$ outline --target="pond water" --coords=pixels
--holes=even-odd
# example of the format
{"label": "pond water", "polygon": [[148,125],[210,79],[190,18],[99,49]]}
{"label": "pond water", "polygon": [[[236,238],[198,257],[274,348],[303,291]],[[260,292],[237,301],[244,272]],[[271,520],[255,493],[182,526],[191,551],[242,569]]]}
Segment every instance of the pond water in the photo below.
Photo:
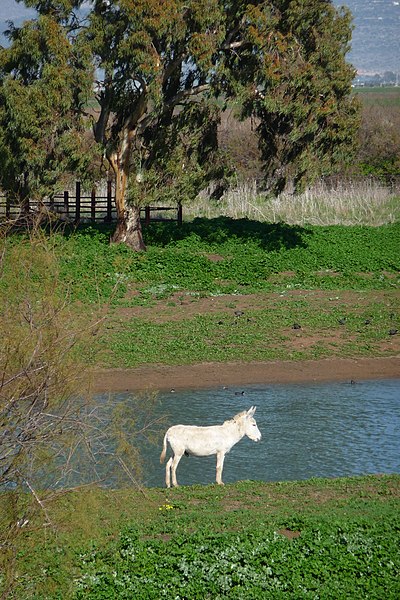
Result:
{"label": "pond water", "polygon": [[[315,477],[332,477],[378,473],[400,473],[400,379],[341,383],[252,386],[241,388],[194,390],[160,394],[159,414],[168,414],[168,426],[174,424],[208,425],[221,423],[240,411],[256,405],[256,420],[263,437],[261,442],[255,443],[246,438],[240,441],[226,457],[223,475],[224,483],[247,479],[269,481],[297,480]],[[177,471],[178,481],[182,486],[197,483],[206,484],[215,482],[215,456],[206,458],[183,457]],[[144,485],[151,486],[164,486],[165,466],[159,464],[160,446],[149,450],[145,468]]]}

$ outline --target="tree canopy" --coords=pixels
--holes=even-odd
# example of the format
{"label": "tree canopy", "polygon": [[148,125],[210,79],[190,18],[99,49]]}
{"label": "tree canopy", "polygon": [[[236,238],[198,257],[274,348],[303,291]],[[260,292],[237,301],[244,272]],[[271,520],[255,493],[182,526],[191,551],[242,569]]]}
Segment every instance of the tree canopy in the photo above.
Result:
{"label": "tree canopy", "polygon": [[0,51],[0,136],[1,186],[11,197],[16,198],[23,204],[31,198],[39,200],[62,186],[67,174],[72,172],[83,175],[88,167],[90,156],[85,143],[83,116],[80,111],[87,101],[91,90],[91,73],[87,63],[83,69],[82,56],[77,56],[74,46],[68,38],[62,25],[49,15],[45,14],[19,28],[10,27],[9,35],[12,45]]}
{"label": "tree canopy", "polygon": [[[238,118],[255,116],[267,187],[277,192],[291,184],[297,189],[349,156],[358,126],[358,108],[350,93],[354,70],[345,60],[351,37],[351,16],[348,10],[335,8],[330,0],[231,0],[94,0],[85,3],[86,12],[82,12],[83,0],[25,0],[25,4],[38,10],[38,20],[11,31],[11,49],[2,51],[0,82],[0,110],[6,120],[8,87],[19,86],[24,88],[19,97],[36,109],[40,129],[46,131],[39,118],[52,120],[56,128],[52,135],[60,149],[59,172],[70,153],[63,150],[78,131],[83,113],[82,93],[90,78],[96,91],[98,107],[90,112],[94,137],[115,176],[118,223],[113,241],[124,242],[136,249],[144,249],[140,225],[140,206],[146,199],[168,195],[180,200],[195,195],[206,181],[222,175],[225,161],[218,149],[217,130],[221,112],[227,105],[234,106]],[[52,90],[53,101],[42,110],[43,98],[33,97],[32,81],[23,79],[33,60],[27,52],[16,65],[4,59],[4,55],[13,56],[24,37],[31,31],[45,31],[44,24],[48,27],[40,44],[36,41],[35,90]],[[46,138],[33,132],[28,137],[37,151]],[[18,145],[24,138],[24,130],[20,125],[10,135]],[[77,143],[76,157],[84,164],[85,149]],[[48,70],[58,71],[60,80],[49,80]],[[60,45],[52,52],[47,48],[56,37]],[[59,100],[62,110],[50,116]],[[12,147],[7,137],[2,147]],[[0,141],[5,135],[3,126]]]}

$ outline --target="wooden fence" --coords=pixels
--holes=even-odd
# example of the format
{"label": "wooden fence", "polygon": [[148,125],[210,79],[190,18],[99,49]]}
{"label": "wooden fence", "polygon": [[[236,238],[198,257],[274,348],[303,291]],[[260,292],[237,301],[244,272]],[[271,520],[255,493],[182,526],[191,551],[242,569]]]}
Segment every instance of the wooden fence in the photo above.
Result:
{"label": "wooden fence", "polygon": [[[34,214],[45,208],[62,220],[74,222],[109,223],[116,221],[117,217],[114,201],[112,182],[108,180],[105,195],[99,195],[94,187],[88,195],[83,194],[80,181],[75,183],[75,195],[70,191],[66,191],[42,202],[31,201],[24,209],[30,213]],[[141,214],[144,224],[148,225],[151,221],[164,221],[168,220],[175,221],[180,225],[182,224],[182,206],[179,202],[178,206],[146,206],[141,209]],[[16,219],[21,213],[21,206],[13,203],[4,196],[0,196],[0,219],[5,218],[9,220]],[[171,212],[173,216],[169,216]]]}

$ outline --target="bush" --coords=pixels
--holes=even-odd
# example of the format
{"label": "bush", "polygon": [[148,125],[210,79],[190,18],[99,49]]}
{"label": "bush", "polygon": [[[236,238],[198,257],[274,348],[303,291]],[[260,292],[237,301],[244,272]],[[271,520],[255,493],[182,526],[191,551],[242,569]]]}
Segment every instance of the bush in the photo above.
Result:
{"label": "bush", "polygon": [[71,301],[66,278],[61,277],[55,249],[57,241],[53,236],[45,237],[38,233],[31,237],[4,237],[0,239],[0,421],[0,490],[2,506],[0,526],[0,566],[6,577],[0,577],[0,595],[5,599],[16,581],[15,564],[19,534],[34,521],[36,527],[55,527],[47,506],[52,497],[66,488],[84,483],[100,482],[106,468],[107,475],[136,485],[140,472],[140,457],[137,440],[145,431],[148,436],[152,429],[151,411],[153,398],[146,397],[130,399],[125,403],[112,404],[107,398],[95,404],[90,394],[90,373],[87,368],[87,358],[92,350],[92,335],[100,327],[95,313]]}

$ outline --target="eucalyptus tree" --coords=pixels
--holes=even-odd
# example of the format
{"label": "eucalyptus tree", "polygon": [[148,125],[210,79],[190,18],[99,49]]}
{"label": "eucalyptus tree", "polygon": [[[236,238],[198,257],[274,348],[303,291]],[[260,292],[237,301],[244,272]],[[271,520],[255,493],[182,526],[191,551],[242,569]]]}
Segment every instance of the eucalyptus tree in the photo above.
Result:
{"label": "eucalyptus tree", "polygon": [[[334,164],[350,156],[358,124],[358,107],[350,94],[354,70],[345,60],[351,37],[351,15],[346,8],[335,9],[330,0],[93,0],[84,3],[80,0],[25,0],[25,4],[36,8],[40,15],[55,19],[67,32],[62,39],[73,40],[72,47],[90,56],[96,79],[98,109],[91,112],[94,137],[115,176],[118,223],[113,238],[114,242],[123,242],[135,249],[144,249],[140,223],[140,205],[147,199],[167,193],[177,199],[194,194],[203,180],[221,174],[224,167],[218,148],[217,128],[221,112],[228,103],[235,108],[238,118],[255,115],[267,186],[277,192],[292,183],[297,190],[311,179],[331,169]],[[81,7],[86,9],[84,14],[76,12]]]}
{"label": "eucalyptus tree", "polygon": [[328,0],[223,1],[219,0],[115,0],[95,0],[89,17],[90,23],[86,34],[98,67],[104,74],[99,93],[100,111],[94,128],[97,141],[102,144],[116,176],[116,199],[119,221],[114,240],[125,242],[135,248],[142,248],[139,214],[140,197],[147,177],[150,189],[155,190],[154,170],[160,173],[165,163],[173,163],[171,180],[175,182],[203,170],[205,164],[220,165],[215,154],[217,143],[216,128],[223,105],[217,98],[235,104],[239,118],[254,114],[258,119],[258,133],[268,186],[278,191],[292,181],[298,189],[309,179],[329,170],[333,164],[350,153],[358,124],[358,109],[350,94],[354,69],[344,61],[351,36],[351,16],[346,9],[337,10]]}
{"label": "eucalyptus tree", "polygon": [[89,25],[86,36],[93,52],[96,66],[104,76],[99,85],[98,99],[100,108],[94,127],[96,141],[104,147],[106,156],[115,174],[118,223],[113,240],[124,242],[136,249],[144,249],[140,223],[140,205],[145,197],[162,195],[167,188],[178,200],[185,193],[192,194],[201,184],[201,179],[222,168],[220,158],[217,154],[217,129],[219,110],[215,101],[216,90],[214,84],[217,54],[225,36],[223,3],[211,0],[207,2],[174,0],[160,2],[153,0],[118,0],[114,2],[95,0],[89,18]]}

